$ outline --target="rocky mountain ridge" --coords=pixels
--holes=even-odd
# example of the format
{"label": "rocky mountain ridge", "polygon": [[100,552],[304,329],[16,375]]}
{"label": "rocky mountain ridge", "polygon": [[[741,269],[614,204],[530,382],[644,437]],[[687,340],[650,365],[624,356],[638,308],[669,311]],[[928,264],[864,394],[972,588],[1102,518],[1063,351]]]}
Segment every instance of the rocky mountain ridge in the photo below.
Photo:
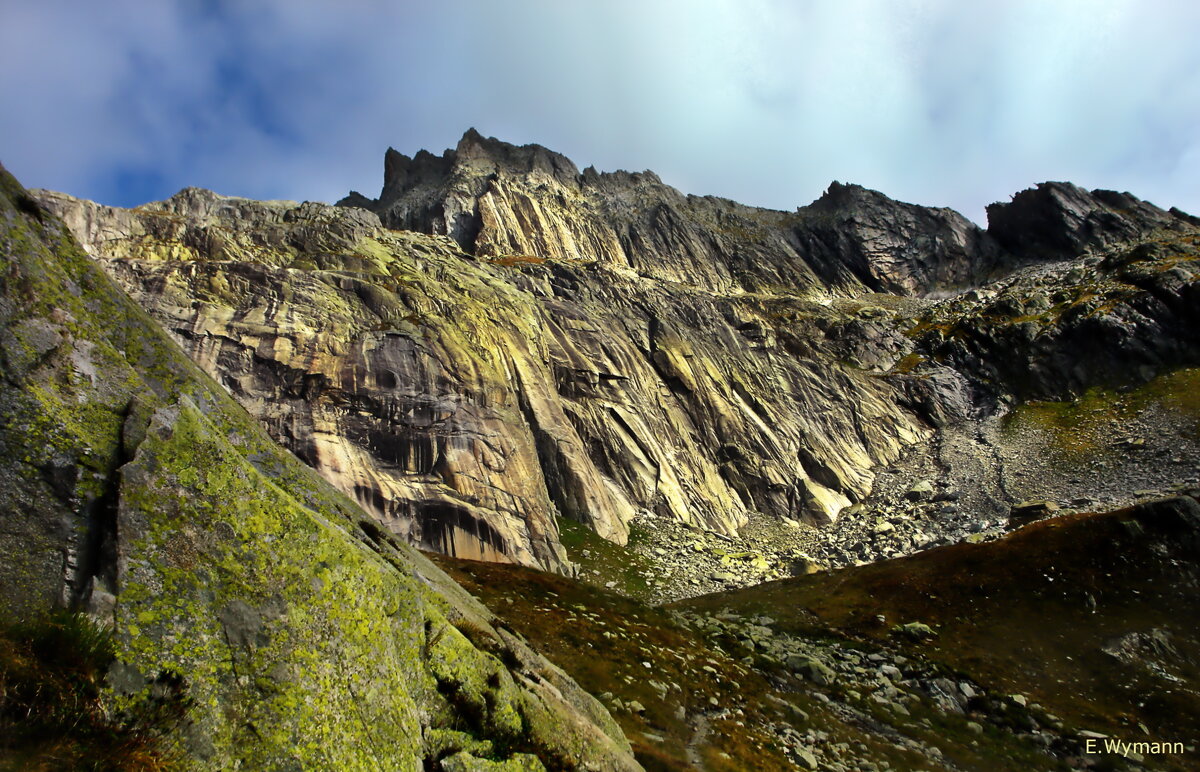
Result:
{"label": "rocky mountain ridge", "polygon": [[338,204],[375,210],[386,227],[451,236],[464,250],[481,257],[512,255],[595,261],[651,278],[687,284],[718,292],[828,293],[857,294],[866,291],[911,293],[976,282],[1005,266],[1005,256],[988,235],[954,211],[902,204],[861,186],[833,183],[820,199],[791,213],[748,207],[726,199],[685,195],[666,185],[652,171],[601,173],[590,167],[581,173],[567,158],[537,145],[516,147],[468,130],[455,148],[438,157],[423,151],[411,158],[389,149],[385,159],[385,182],[379,198],[372,200],[354,192]]}
{"label": "rocky mountain ridge", "polygon": [[[623,544],[639,511],[731,537],[753,517],[827,524],[872,493],[876,471],[949,426],[966,425],[1006,400],[1036,395],[1018,382],[1031,370],[1063,396],[1128,369],[1104,357],[1104,330],[1122,328],[1150,354],[1138,379],[1191,361],[1187,332],[1195,276],[1178,239],[1196,231],[1193,220],[1124,195],[1048,182],[988,211],[994,222],[985,232],[953,212],[902,204],[856,186],[835,184],[817,201],[790,214],[679,194],[650,174],[578,172],[572,162],[539,146],[515,147],[468,131],[455,150],[409,158],[389,150],[380,199],[350,195],[337,206],[245,201],[191,189],[159,204],[119,211],[52,193],[38,193],[119,282],[280,441],[408,542],[449,554],[573,571],[559,540],[560,515],[575,520],[609,540]],[[1080,259],[1074,252],[1156,235],[1175,238],[1167,254],[1126,263],[1157,266],[1139,289],[1104,266],[1061,271],[1064,297],[1042,301],[1040,288],[951,292],[1033,261]],[[1047,304],[1054,321],[1043,331],[1032,311]],[[1086,365],[1076,351],[1084,338],[1097,343]],[[986,299],[1019,295],[1027,305],[1009,307]],[[1113,291],[1095,292],[1101,274],[1114,277]],[[1013,240],[1023,221],[1034,223],[1027,241]],[[1055,226],[1073,235],[1055,242]]]}

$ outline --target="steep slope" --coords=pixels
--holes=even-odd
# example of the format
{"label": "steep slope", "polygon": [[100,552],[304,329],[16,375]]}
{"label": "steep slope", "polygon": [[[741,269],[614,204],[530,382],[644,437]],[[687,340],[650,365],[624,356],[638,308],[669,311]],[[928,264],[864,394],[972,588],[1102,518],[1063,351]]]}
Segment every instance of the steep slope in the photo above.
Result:
{"label": "steep slope", "polygon": [[118,717],[165,693],[179,692],[190,707],[179,737],[178,760],[190,768],[475,769],[486,756],[520,769],[637,769],[626,740],[602,706],[514,635],[492,625],[494,617],[418,553],[386,535],[363,512],[273,441],[215,384],[83,253],[61,221],[39,206],[6,172],[0,169],[0,327],[4,387],[0,394],[0,617],[7,622],[63,607],[81,609],[110,624],[116,659],[107,676],[106,708]]}
{"label": "steep slope", "polygon": [[[565,515],[622,544],[630,521],[641,510],[730,535],[754,512],[826,522],[870,489],[873,469],[928,432],[913,414],[896,406],[900,392],[862,369],[844,365],[842,344],[825,340],[819,326],[843,314],[793,295],[729,295],[642,277],[592,261],[547,260],[524,256],[477,260],[446,239],[384,229],[364,210],[312,204],[256,203],[193,190],[136,210],[114,210],[56,194],[39,194],[115,277],[277,438],[406,540],[440,552],[566,570],[554,516]],[[867,347],[888,365],[911,343],[892,333]],[[871,319],[851,317],[841,327],[871,328]]]}

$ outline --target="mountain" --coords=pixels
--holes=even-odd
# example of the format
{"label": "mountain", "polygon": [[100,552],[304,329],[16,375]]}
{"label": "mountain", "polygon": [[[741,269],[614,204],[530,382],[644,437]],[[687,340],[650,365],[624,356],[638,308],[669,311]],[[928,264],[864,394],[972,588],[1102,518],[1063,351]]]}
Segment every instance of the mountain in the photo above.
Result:
{"label": "mountain", "polygon": [[[1166,594],[1137,616],[1132,596],[1164,582],[1194,583],[1187,529],[1200,479],[1200,221],[1125,194],[1048,181],[989,207],[987,230],[951,211],[895,202],[879,192],[836,182],[815,202],[786,213],[678,193],[651,173],[597,173],[537,145],[516,147],[471,131],[443,155],[387,153],[379,198],[353,193],[336,205],[239,199],[189,187],[168,200],[122,210],[8,182],[4,447],[37,449],[5,456],[6,579],[12,617],[65,605],[116,627],[104,695],[170,694],[195,701],[182,747],[196,763],[286,766],[302,736],[320,738],[297,765],[370,765],[382,742],[400,768],[737,769],[832,768],[1050,769],[1087,761],[1083,739],[1138,724],[1165,739],[1195,707],[1172,690],[1189,675],[1196,637],[1172,620],[1192,613],[1186,597]],[[1107,681],[1088,693],[1094,713],[1073,710],[1071,686],[1048,686],[1024,712],[1005,694],[1036,692],[1029,674],[1071,670],[1072,648],[1126,651],[1129,666],[1150,668],[1142,698],[1171,709],[1120,708],[1130,697]],[[1083,626],[1080,610],[1005,572],[1057,564],[1056,587],[1087,584],[1107,638],[1076,634],[1061,646],[1019,620],[1044,613]],[[1086,562],[1125,528],[1151,533],[1120,548],[1139,559]],[[489,606],[481,606],[413,547],[427,551]],[[904,591],[911,576],[919,592],[948,599],[925,607]],[[960,587],[974,564],[983,603]],[[1037,654],[1020,673],[1008,644]],[[1012,639],[989,649],[973,627]],[[1182,513],[1179,527],[1158,519],[1161,508]],[[327,695],[324,714],[299,695]]]}
{"label": "mountain", "polygon": [[[1051,183],[990,209],[995,225],[984,232],[950,210],[912,206],[858,187],[835,183],[814,203],[788,214],[680,194],[649,174],[578,172],[570,161],[539,146],[515,147],[468,131],[454,151],[406,157],[389,150],[380,199],[351,195],[338,206],[235,200],[192,188],[159,203],[122,211],[45,192],[40,200],[65,219],[88,251],[281,443],[349,495],[401,539],[434,551],[573,572],[560,540],[561,515],[621,545],[639,512],[732,536],[756,516],[828,524],[874,491],[876,472],[935,435],[935,427],[989,412],[997,396],[1059,397],[1130,371],[1127,358],[1106,356],[1106,329],[1125,324],[1142,378],[1194,357],[1188,342],[1194,275],[1179,275],[1175,289],[1110,283],[1111,266],[1084,267],[1062,280],[1070,301],[1041,300],[1042,287],[1022,278],[1004,291],[1029,307],[1010,312],[952,288],[1011,276],[1015,267],[1059,266],[1041,249],[1018,250],[1012,235],[1025,220],[1044,230],[1070,214],[1079,247],[1151,233],[1194,234],[1193,221],[1142,202],[1114,214],[1120,196]],[[1050,388],[1025,387],[1026,373],[1040,372]],[[1126,294],[1115,304],[1095,291],[1101,284]],[[1046,304],[1045,329],[1027,312]],[[932,300],[952,292],[950,306]]]}
{"label": "mountain", "polygon": [[569,159],[537,145],[516,147],[471,131],[439,158],[424,151],[411,158],[390,149],[386,155],[384,184],[379,199],[369,200],[355,192],[338,203],[376,211],[386,227],[450,236],[463,249],[482,258],[515,255],[594,261],[604,266],[724,294],[737,292],[799,294],[811,291],[851,294],[867,291],[918,292],[941,286],[960,286],[976,281],[1002,265],[1004,256],[989,237],[955,211],[906,205],[859,186],[834,183],[820,199],[791,213],[748,207],[721,198],[688,196],[662,183],[655,173],[598,173],[591,167],[580,173]]}

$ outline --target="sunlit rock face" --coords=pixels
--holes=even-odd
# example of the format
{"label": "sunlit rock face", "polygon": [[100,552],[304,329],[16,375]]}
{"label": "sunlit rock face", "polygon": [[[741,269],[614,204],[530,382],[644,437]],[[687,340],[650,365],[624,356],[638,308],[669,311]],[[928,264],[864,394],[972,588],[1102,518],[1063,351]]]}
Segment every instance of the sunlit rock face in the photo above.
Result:
{"label": "sunlit rock face", "polygon": [[[912,413],[897,406],[898,390],[866,369],[842,365],[840,347],[821,333],[831,296],[865,288],[850,274],[829,285],[802,262],[776,257],[761,278],[738,280],[711,251],[695,250],[689,263],[666,258],[675,241],[641,252],[611,235],[575,238],[575,250],[544,257],[496,232],[481,256],[469,254],[452,238],[383,229],[375,215],[359,208],[230,199],[190,188],[166,202],[120,211],[54,194],[41,194],[112,274],[280,441],[371,512],[392,532],[433,551],[570,571],[557,532],[556,515],[580,520],[608,539],[624,543],[630,519],[641,509],[728,534],[745,524],[749,511],[827,522],[870,489],[874,468],[929,431]],[[545,150],[508,149],[533,158],[527,185],[572,171]],[[601,182],[614,190],[649,185],[687,207],[689,200],[644,175],[604,176]],[[883,361],[904,354],[905,341],[886,335],[868,346]],[[581,228],[555,196],[545,196],[540,210]],[[706,212],[758,212],[707,198],[694,203]],[[745,287],[787,281],[786,292],[747,292]],[[702,242],[733,253],[715,237]]]}
{"label": "sunlit rock face", "polygon": [[[929,299],[981,284],[1029,261],[1071,258],[1089,245],[1121,241],[1164,226],[1193,228],[1188,217],[1120,196],[1049,183],[992,209],[994,228],[985,232],[953,211],[904,204],[857,186],[834,183],[820,199],[791,213],[756,209],[718,198],[684,196],[648,172],[599,174],[539,146],[516,147],[470,132],[444,155],[387,153],[383,191],[375,201],[354,193],[338,204],[248,201],[190,188],[168,200],[125,211],[44,192],[39,200],[64,218],[85,248],[276,438],[405,540],[433,551],[570,572],[556,518],[571,517],[618,544],[627,541],[630,521],[640,510],[730,535],[754,513],[827,523],[871,492],[875,472],[941,425],[968,416],[984,394],[1024,393],[998,372],[1029,372],[1038,349],[1019,340],[983,362],[968,336],[940,342],[957,320],[916,324]],[[1059,371],[1071,371],[1073,347],[1061,347]],[[899,364],[925,354],[920,373]]]}

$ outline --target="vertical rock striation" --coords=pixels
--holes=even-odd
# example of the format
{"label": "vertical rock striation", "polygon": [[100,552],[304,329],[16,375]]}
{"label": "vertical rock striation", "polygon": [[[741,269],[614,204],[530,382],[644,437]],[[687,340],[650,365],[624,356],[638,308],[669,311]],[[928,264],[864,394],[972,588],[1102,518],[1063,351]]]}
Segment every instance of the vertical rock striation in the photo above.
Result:
{"label": "vertical rock striation", "polygon": [[[1032,395],[1021,374],[1083,385],[1123,367],[1104,355],[1106,320],[1121,316],[1122,339],[1154,339],[1154,329],[1188,318],[1189,266],[1142,281],[1159,287],[1113,310],[1087,289],[1049,303],[1084,332],[1039,337],[1026,306],[979,308],[994,331],[964,317],[971,292],[916,320],[937,296],[1004,276],[1019,265],[1066,259],[1168,229],[1194,229],[1192,218],[1119,194],[1049,182],[990,208],[987,232],[954,212],[901,203],[857,186],[834,183],[818,200],[791,213],[759,209],[712,197],[684,196],[649,173],[597,173],[537,145],[518,147],[470,131],[444,155],[386,153],[384,189],[375,201],[354,193],[338,204],[248,201],[190,188],[166,201],[122,211],[42,191],[39,199],[67,222],[82,244],[273,436],[410,544],[463,557],[511,561],[568,573],[572,570],[559,539],[558,517],[576,519],[611,541],[625,543],[633,517],[641,510],[729,535],[757,514],[826,523],[871,492],[875,468],[997,394]],[[1174,348],[1142,357],[1153,370],[1181,360]],[[912,373],[916,345],[932,363]]]}
{"label": "vertical rock striation", "polygon": [[[835,290],[812,277],[821,297],[711,289],[721,282],[665,265],[663,271],[687,282],[642,275],[610,260],[506,254],[482,258],[464,253],[453,239],[383,229],[371,213],[353,207],[250,202],[189,189],[164,203],[117,211],[57,194],[41,194],[46,205],[62,215],[111,274],[170,330],[189,353],[281,441],[405,540],[439,552],[571,571],[558,539],[556,515],[582,521],[606,539],[624,543],[632,517],[641,509],[728,535],[743,525],[752,512],[826,522],[870,491],[873,467],[890,461],[929,431],[914,414],[898,406],[897,390],[870,369],[847,365],[814,323],[830,315],[824,299]],[[510,149],[548,179],[570,171],[544,149]],[[406,164],[389,163],[398,189],[442,167],[424,157]],[[583,227],[546,203],[543,210]]]}

